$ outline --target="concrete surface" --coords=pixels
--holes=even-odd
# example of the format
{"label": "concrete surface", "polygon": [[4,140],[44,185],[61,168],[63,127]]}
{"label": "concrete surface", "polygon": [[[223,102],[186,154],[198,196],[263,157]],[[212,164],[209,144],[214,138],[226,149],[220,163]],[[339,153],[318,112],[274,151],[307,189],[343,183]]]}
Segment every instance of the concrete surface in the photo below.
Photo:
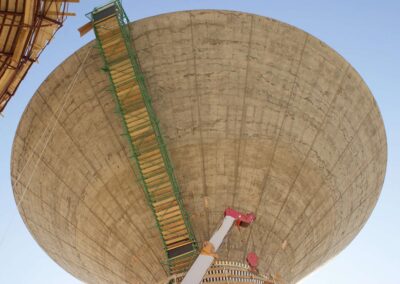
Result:
{"label": "concrete surface", "polygon": [[[297,281],[338,253],[355,237],[367,220],[378,199],[385,174],[387,154],[385,130],[378,108],[368,88],[355,70],[340,56],[319,40],[296,28],[268,18],[238,12],[216,11],[189,11],[151,17],[131,24],[132,35],[175,170],[198,241],[207,241],[220,222],[225,208],[231,206],[238,210],[256,212],[257,220],[249,229],[234,229],[220,251],[221,259],[243,260],[248,251],[253,250],[260,255],[260,272],[279,272],[290,284]],[[20,200],[25,185],[30,184],[19,207],[21,215],[35,239],[54,260],[78,278],[90,283],[155,283],[166,276],[161,263],[164,258],[160,237],[142,191],[137,184],[130,165],[127,140],[121,135],[123,131],[112,97],[107,91],[108,82],[105,74],[101,72],[102,62],[96,49],[92,50],[76,85],[70,94],[47,147],[43,150],[46,125],[54,123],[56,111],[63,99],[66,90],[92,42],[72,55],[51,74],[37,91],[26,109],[15,138],[12,163],[12,175],[16,180],[29,158],[33,154],[14,189],[16,201]],[[31,176],[36,161],[38,167]]]}

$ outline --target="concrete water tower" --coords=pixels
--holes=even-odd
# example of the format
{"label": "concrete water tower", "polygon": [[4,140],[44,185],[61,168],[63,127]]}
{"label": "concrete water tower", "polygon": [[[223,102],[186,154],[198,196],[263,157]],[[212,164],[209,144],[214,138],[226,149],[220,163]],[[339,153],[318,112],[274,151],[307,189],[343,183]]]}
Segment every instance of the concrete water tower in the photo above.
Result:
{"label": "concrete water tower", "polygon": [[[12,161],[12,178],[17,181],[14,191],[21,215],[34,238],[55,261],[74,276],[88,283],[158,283],[181,280],[198,255],[219,254],[219,259],[208,271],[203,281],[209,283],[295,283],[345,248],[365,224],[379,197],[385,173],[387,155],[384,125],[374,98],[360,76],[342,57],[321,41],[301,30],[278,21],[256,15],[229,11],[189,11],[158,15],[129,24],[118,1],[92,11],[90,24],[83,29],[95,28],[96,40],[83,47],[63,62],[38,89],[25,111],[15,138]],[[244,213],[252,212],[257,219],[247,228],[232,229],[217,252],[201,250],[201,244],[211,238],[229,207]],[[258,257],[256,267],[245,263],[249,251]],[[35,176],[23,170],[27,161],[28,169],[39,158]],[[51,135],[47,124],[58,120]],[[49,134],[51,138],[45,146],[39,142]]]}

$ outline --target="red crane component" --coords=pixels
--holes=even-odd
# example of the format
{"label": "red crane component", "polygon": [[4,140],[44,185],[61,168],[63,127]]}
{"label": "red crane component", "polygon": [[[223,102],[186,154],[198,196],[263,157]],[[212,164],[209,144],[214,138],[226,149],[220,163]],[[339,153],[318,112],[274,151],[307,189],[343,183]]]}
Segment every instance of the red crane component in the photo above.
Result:
{"label": "red crane component", "polygon": [[258,272],[258,270],[257,268],[259,263],[259,259],[255,252],[249,252],[247,255],[246,260],[248,264],[250,267],[250,271],[256,273]]}
{"label": "red crane component", "polygon": [[230,216],[236,220],[236,225],[239,226],[246,227],[255,221],[256,217],[254,213],[250,213],[244,214],[237,211],[231,208],[227,208],[224,212],[224,216]]}

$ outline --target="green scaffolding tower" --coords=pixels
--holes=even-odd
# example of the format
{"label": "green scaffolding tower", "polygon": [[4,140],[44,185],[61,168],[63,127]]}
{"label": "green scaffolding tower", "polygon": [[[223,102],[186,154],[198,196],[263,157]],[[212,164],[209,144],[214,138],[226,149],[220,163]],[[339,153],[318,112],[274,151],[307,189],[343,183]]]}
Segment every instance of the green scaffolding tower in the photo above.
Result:
{"label": "green scaffolding tower", "polygon": [[104,61],[104,70],[108,75],[113,95],[118,108],[131,150],[138,180],[142,187],[149,205],[153,213],[164,246],[168,273],[175,274],[183,272],[188,269],[198,253],[198,247],[187,212],[185,210],[179,187],[173,169],[159,126],[146,86],[145,80],[135,51],[133,47],[129,29],[129,20],[120,3],[116,0],[104,6],[95,9],[89,14],[94,30],[101,55]]}

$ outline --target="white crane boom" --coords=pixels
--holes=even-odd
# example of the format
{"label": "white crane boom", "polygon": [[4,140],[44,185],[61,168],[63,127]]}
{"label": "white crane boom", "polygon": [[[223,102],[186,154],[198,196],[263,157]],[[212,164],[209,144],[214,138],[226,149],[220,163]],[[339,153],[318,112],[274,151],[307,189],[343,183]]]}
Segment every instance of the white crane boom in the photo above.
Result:
{"label": "white crane boom", "polygon": [[255,220],[255,215],[252,213],[246,214],[242,214],[230,208],[227,208],[224,213],[225,217],[221,225],[211,238],[209,242],[205,242],[205,243],[201,252],[185,276],[181,284],[199,284],[202,280],[208,269],[212,264],[216,256],[216,252],[219,248],[230,229],[235,222],[238,222],[238,225],[248,225]]}

